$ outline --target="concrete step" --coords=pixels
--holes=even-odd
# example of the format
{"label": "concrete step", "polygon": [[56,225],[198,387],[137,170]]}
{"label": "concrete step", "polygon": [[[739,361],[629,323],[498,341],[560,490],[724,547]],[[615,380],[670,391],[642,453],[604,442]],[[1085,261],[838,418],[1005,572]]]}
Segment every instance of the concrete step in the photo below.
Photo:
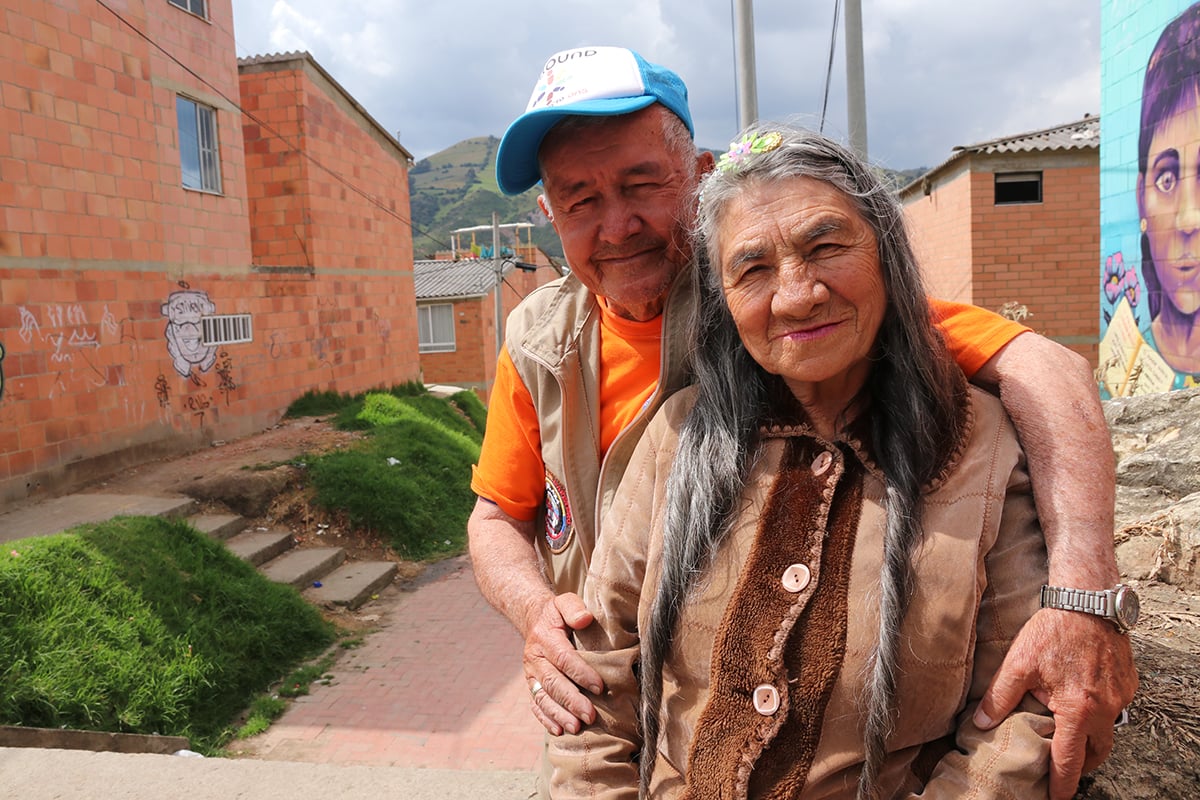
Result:
{"label": "concrete step", "polygon": [[188,522],[198,530],[220,541],[227,540],[243,531],[250,521],[239,515],[223,514],[199,514],[188,517]]}
{"label": "concrete step", "polygon": [[185,517],[195,512],[199,505],[193,499],[185,497],[161,497],[136,495],[74,494],[23,507],[0,515],[0,543],[31,537],[52,535],[82,524],[105,522],[117,516],[144,516]]}
{"label": "concrete step", "polygon": [[314,581],[325,577],[345,561],[346,555],[344,549],[339,547],[324,547],[322,548],[306,548],[290,550],[260,566],[258,571],[274,582],[287,584],[299,589],[303,589]]}
{"label": "concrete step", "polygon": [[392,581],[398,570],[395,562],[373,562],[363,561],[346,563],[322,579],[320,588],[311,586],[302,592],[303,596],[312,603],[327,606],[344,606],[355,610]]}
{"label": "concrete step", "polygon": [[228,540],[225,545],[235,554],[257,567],[272,559],[295,545],[292,532],[282,529],[271,529],[266,531],[245,531]]}

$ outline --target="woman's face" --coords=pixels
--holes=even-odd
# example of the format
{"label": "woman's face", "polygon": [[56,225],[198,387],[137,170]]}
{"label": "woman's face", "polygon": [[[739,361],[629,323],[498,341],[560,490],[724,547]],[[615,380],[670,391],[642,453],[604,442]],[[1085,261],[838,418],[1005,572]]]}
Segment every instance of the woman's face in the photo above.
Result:
{"label": "woman's face", "polygon": [[1200,160],[1200,114],[1195,101],[1200,98],[1191,95],[1192,102],[1184,102],[1179,109],[1160,123],[1150,142],[1146,173],[1140,176],[1138,191],[1140,209],[1146,222],[1146,234],[1155,269],[1166,299],[1182,314],[1191,315],[1200,310]]}
{"label": "woman's face", "polygon": [[798,177],[772,183],[751,183],[726,207],[718,226],[719,266],[725,297],[742,340],[752,357],[768,372],[782,376],[802,402],[814,392],[833,392],[846,403],[857,393],[869,371],[868,359],[885,312],[886,300],[875,235],[849,197],[836,188],[812,178]]}

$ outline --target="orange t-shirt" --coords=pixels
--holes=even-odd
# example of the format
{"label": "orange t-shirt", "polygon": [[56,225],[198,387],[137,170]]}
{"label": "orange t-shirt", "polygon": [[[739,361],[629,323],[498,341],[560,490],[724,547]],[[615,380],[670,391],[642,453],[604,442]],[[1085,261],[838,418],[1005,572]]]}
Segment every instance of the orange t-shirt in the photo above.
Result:
{"label": "orange t-shirt", "polygon": [[[497,503],[504,512],[517,519],[530,521],[544,503],[545,469],[541,454],[540,428],[532,400],[506,350],[501,353],[488,411],[487,430],[478,465],[473,470],[471,486],[475,493]],[[656,388],[660,371],[662,315],[646,322],[632,321],[613,314],[600,299],[599,458],[603,457],[619,433],[637,416]]]}
{"label": "orange t-shirt", "polygon": [[[545,469],[541,454],[540,426],[531,398],[506,350],[501,353],[488,412],[487,429],[478,466],[473,469],[471,488],[476,494],[496,503],[506,513],[519,520],[531,521],[544,502]],[[599,405],[601,459],[620,431],[635,418],[656,388],[660,367],[662,316],[641,324],[614,315],[601,302]],[[948,349],[969,379],[1006,344],[1029,328],[972,305],[930,299],[933,318],[944,334]]]}

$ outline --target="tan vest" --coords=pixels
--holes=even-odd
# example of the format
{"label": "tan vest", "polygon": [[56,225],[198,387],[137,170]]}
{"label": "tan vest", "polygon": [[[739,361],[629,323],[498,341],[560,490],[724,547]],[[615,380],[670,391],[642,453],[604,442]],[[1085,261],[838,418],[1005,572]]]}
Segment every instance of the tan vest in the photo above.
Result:
{"label": "tan vest", "polygon": [[534,290],[507,319],[506,344],[509,355],[531,397],[540,428],[542,458],[545,465],[546,501],[536,520],[536,542],[545,573],[557,592],[581,592],[599,527],[598,520],[614,494],[643,429],[664,399],[687,382],[685,331],[690,325],[692,302],[690,275],[685,272],[675,282],[664,309],[663,342],[658,387],[634,421],[617,436],[602,463],[599,451],[599,375],[600,311],[595,298],[573,274]]}

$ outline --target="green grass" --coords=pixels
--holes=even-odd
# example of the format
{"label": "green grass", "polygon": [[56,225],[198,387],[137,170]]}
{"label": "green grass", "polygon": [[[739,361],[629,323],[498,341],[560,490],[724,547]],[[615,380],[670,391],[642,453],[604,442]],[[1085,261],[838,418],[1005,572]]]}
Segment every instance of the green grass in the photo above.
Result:
{"label": "green grass", "polygon": [[327,508],[345,511],[352,524],[373,530],[386,537],[395,551],[407,559],[429,559],[462,552],[466,541],[466,523],[476,500],[469,486],[471,466],[478,460],[482,432],[451,403],[426,395],[398,397],[393,394],[373,393],[364,397],[355,420],[372,431],[372,435],[355,448],[331,453],[313,460],[309,470],[318,502]]}
{"label": "green grass", "polygon": [[327,682],[332,678],[326,673],[335,660],[334,654],[326,654],[316,663],[303,665],[291,673],[280,682],[279,689],[273,693],[263,693],[252,701],[246,715],[246,722],[236,731],[236,738],[241,739],[248,738],[268,729],[273,721],[279,718],[288,707],[286,699],[308,694],[310,684],[319,680]]}
{"label": "green grass", "polygon": [[58,536],[8,542],[0,553],[0,720],[2,724],[186,736],[199,753],[216,753],[231,734],[231,722],[252,699],[296,664],[326,649],[335,637],[331,626],[291,588],[273,584],[222,546],[180,521],[131,517],[79,528]]}
{"label": "green grass", "polygon": [[471,391],[461,391],[448,398],[471,422],[481,436],[485,432],[486,426],[487,409],[477,395]]}

